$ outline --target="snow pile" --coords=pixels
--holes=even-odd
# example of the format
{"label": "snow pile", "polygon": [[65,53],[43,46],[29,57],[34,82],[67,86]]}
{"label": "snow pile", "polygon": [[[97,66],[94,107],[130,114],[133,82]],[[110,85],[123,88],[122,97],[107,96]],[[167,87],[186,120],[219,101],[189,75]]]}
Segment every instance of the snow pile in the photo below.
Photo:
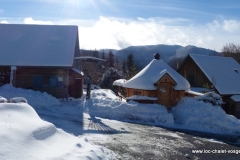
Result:
{"label": "snow pile", "polygon": [[0,96],[0,103],[6,103],[7,101],[7,99],[3,97]]}
{"label": "snow pile", "polygon": [[95,90],[92,90],[91,93],[91,97],[95,99],[108,100],[117,100],[119,99],[112,90],[108,89],[99,89]]}
{"label": "snow pile", "polygon": [[45,92],[43,93],[38,91],[34,91],[29,89],[15,88],[10,85],[7,84],[1,87],[0,88],[0,96],[2,96],[6,98],[6,99],[10,99],[16,97],[24,97],[31,106],[36,106],[36,105],[40,106],[44,106],[59,105],[61,104],[59,100],[56,98],[50,95]]}
{"label": "snow pile", "polygon": [[213,92],[207,92],[209,93],[204,93],[206,94],[202,95],[195,97],[195,99],[210,103],[212,103],[214,105],[220,105],[224,104],[220,95]]}
{"label": "snow pile", "polygon": [[28,103],[26,99],[22,97],[14,97],[16,98],[12,98],[8,101],[11,103]]}
{"label": "snow pile", "polygon": [[8,159],[15,160],[22,159],[26,160],[59,159],[72,159],[70,160],[79,159],[108,159],[102,147],[98,146],[94,146],[85,141],[82,137],[82,139],[73,136],[63,131],[58,129],[51,123],[42,120],[37,114],[32,107],[25,103],[2,103],[0,106],[0,159]]}
{"label": "snow pile", "polygon": [[128,102],[128,103],[121,101],[119,101],[117,97],[113,93],[108,90],[93,90],[92,93],[92,97],[90,100],[86,101],[85,105],[86,109],[91,116],[94,116],[106,118],[118,120],[130,120],[144,122],[149,122],[162,124],[164,123],[169,124],[173,124],[173,118],[172,114],[168,113],[167,109],[163,106],[156,104],[142,104],[132,101]]}
{"label": "snow pile", "polygon": [[175,123],[180,124],[183,126],[189,128],[187,129],[206,131],[204,132],[224,133],[239,134],[240,132],[240,121],[236,118],[233,116],[227,115],[223,109],[219,106],[215,106],[210,103],[206,103],[202,101],[199,101],[193,98],[184,98],[184,100],[177,105],[178,106],[172,108],[172,112],[173,116],[175,119]]}
{"label": "snow pile", "polygon": [[113,85],[118,86],[123,86],[124,84],[127,80],[125,79],[117,79],[119,80],[115,80],[113,83]]}

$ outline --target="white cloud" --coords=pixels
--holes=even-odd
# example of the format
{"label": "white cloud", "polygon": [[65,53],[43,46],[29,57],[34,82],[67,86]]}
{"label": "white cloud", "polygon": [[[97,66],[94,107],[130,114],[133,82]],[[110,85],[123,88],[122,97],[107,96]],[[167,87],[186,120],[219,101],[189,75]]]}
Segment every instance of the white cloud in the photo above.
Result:
{"label": "white cloud", "polygon": [[25,18],[23,23],[30,24],[47,24],[70,25],[75,25],[79,26],[79,30],[80,48],[85,49],[100,49],[104,48],[121,49],[133,45],[148,45],[159,44],[180,45],[184,46],[189,45],[194,45],[201,47],[212,49],[219,51],[221,51],[222,47],[227,43],[239,43],[239,34],[240,36],[239,22],[235,20],[218,19],[209,24],[197,25],[187,20],[178,19],[177,23],[173,24],[176,19],[156,18],[148,18],[150,19],[139,18],[134,20],[132,19],[126,19],[110,17],[105,17],[101,16],[98,20],[90,20],[70,19],[62,21],[51,21],[35,20],[31,17]]}
{"label": "white cloud", "polygon": [[147,19],[139,18],[136,20],[131,20],[117,19],[105,17],[101,17],[95,23],[89,26],[81,27],[83,26],[79,25],[79,31],[80,47],[86,49],[93,49],[110,48],[119,49],[127,47],[131,45],[148,45],[157,44],[184,45],[182,46],[191,45],[196,45],[201,47],[212,48],[214,42],[210,40],[215,39],[210,35],[203,36],[207,33],[203,33],[204,27],[202,27],[191,25],[173,25],[173,23],[170,24],[168,23],[174,21],[170,19],[169,20],[165,19],[162,21],[158,18],[154,19],[154,18]]}
{"label": "white cloud", "polygon": [[239,30],[240,28],[240,22],[235,20],[224,20],[223,23],[223,29],[229,32],[233,32]]}
{"label": "white cloud", "polygon": [[122,20],[114,19],[104,17],[100,17],[100,18],[95,24],[90,27],[79,27],[80,39],[80,46],[87,49],[114,48],[118,49],[126,47],[130,45],[143,45],[154,44],[163,39],[165,33],[164,32],[165,26],[161,24],[148,21],[130,21],[132,22]]}
{"label": "white cloud", "polygon": [[54,24],[50,21],[34,20],[32,17],[27,17],[29,18],[25,18],[24,21],[25,24],[41,24],[44,25],[42,24],[51,25]]}
{"label": "white cloud", "polygon": [[219,29],[220,27],[221,29],[221,25],[219,21],[217,20],[215,20],[211,23],[207,24],[208,28],[212,31],[215,31]]}
{"label": "white cloud", "polygon": [[0,23],[4,24],[8,24],[8,21],[4,20],[0,22]]}
{"label": "white cloud", "polygon": [[227,20],[221,17],[220,19],[216,20],[215,20],[211,23],[210,23],[207,25],[210,30],[215,31],[219,31],[219,29],[224,30],[222,31],[230,32],[232,33],[240,30],[240,21],[234,20],[233,19]]}

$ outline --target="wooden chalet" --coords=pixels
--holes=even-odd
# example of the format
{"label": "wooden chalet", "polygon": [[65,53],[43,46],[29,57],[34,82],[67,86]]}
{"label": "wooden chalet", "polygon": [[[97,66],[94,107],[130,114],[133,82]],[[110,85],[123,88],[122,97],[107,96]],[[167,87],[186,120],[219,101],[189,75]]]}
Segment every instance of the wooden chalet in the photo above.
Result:
{"label": "wooden chalet", "polygon": [[185,96],[185,92],[190,86],[187,80],[184,78],[169,66],[162,60],[160,58],[160,54],[156,53],[153,60],[142,70],[136,75],[129,80],[124,83],[122,87],[126,88],[127,94],[127,101],[132,100],[137,101],[141,103],[157,103],[163,105],[170,110],[172,106],[176,105]]}
{"label": "wooden chalet", "polygon": [[46,92],[58,98],[65,98],[69,97],[80,98],[83,93],[83,72],[80,71],[80,60],[74,60],[74,58],[80,55],[79,50],[78,26],[42,25],[34,25],[12,24],[0,24],[0,86],[9,83],[16,87],[37,90],[42,92]]}
{"label": "wooden chalet", "polygon": [[225,111],[229,114],[235,115],[236,117],[240,118],[240,99],[235,97],[240,97],[240,65],[233,58],[229,57],[209,56],[199,55],[195,55],[189,54],[185,59],[178,69],[179,73],[188,80],[192,87],[198,87],[202,88],[208,86],[213,86],[218,94],[220,94],[226,104],[223,107]]}

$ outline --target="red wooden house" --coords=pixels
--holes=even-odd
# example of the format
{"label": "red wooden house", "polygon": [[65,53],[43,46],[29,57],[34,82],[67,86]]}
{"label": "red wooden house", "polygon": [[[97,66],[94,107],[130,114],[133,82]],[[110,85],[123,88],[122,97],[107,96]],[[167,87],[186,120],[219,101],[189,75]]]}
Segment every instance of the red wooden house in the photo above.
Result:
{"label": "red wooden house", "polygon": [[83,92],[82,90],[83,86],[83,74],[80,70],[80,60],[74,60],[74,57],[79,57],[79,47],[78,28],[77,26],[45,25],[35,25],[13,24],[0,24],[0,85],[9,83],[16,87],[31,89],[46,92],[56,97],[60,98],[71,97],[78,98],[82,96]]}

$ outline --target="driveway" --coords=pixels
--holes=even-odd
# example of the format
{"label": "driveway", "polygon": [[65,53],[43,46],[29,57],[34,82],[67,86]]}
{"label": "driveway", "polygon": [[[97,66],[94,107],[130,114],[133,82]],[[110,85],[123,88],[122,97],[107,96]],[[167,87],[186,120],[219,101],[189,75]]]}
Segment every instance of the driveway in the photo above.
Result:
{"label": "driveway", "polygon": [[[239,147],[240,138],[232,136],[220,136],[212,134],[208,134],[199,132],[195,132],[184,130],[180,131],[154,126],[130,123],[96,117],[91,117],[87,114],[83,113],[81,109],[77,110],[73,104],[69,107],[64,107],[70,104],[65,104],[61,106],[39,107],[35,108],[41,118],[54,124],[58,128],[62,129],[67,132],[83,138],[90,143],[103,146],[113,151],[117,154],[116,159],[145,159],[189,159],[238,159],[240,152],[240,145]],[[193,150],[201,151],[206,153],[193,153]],[[233,153],[231,152],[239,152],[239,154]]]}
{"label": "driveway", "polygon": [[[198,132],[182,131],[173,131],[159,127],[138,124],[134,124],[110,120],[97,118],[88,118],[84,126],[85,129],[101,131],[99,132],[101,133],[87,134],[84,135],[91,143],[103,146],[113,151],[118,154],[117,159],[175,159],[181,159],[239,159],[240,150],[240,146],[225,143],[222,141],[226,141],[229,143],[234,143],[239,142],[239,137],[220,136],[212,134],[206,134]],[[192,153],[192,150],[202,150],[206,153]],[[104,127],[99,127],[103,125],[108,127],[107,131]],[[237,150],[239,154],[231,153]],[[232,152],[230,153],[216,153],[219,152],[226,152]]]}

